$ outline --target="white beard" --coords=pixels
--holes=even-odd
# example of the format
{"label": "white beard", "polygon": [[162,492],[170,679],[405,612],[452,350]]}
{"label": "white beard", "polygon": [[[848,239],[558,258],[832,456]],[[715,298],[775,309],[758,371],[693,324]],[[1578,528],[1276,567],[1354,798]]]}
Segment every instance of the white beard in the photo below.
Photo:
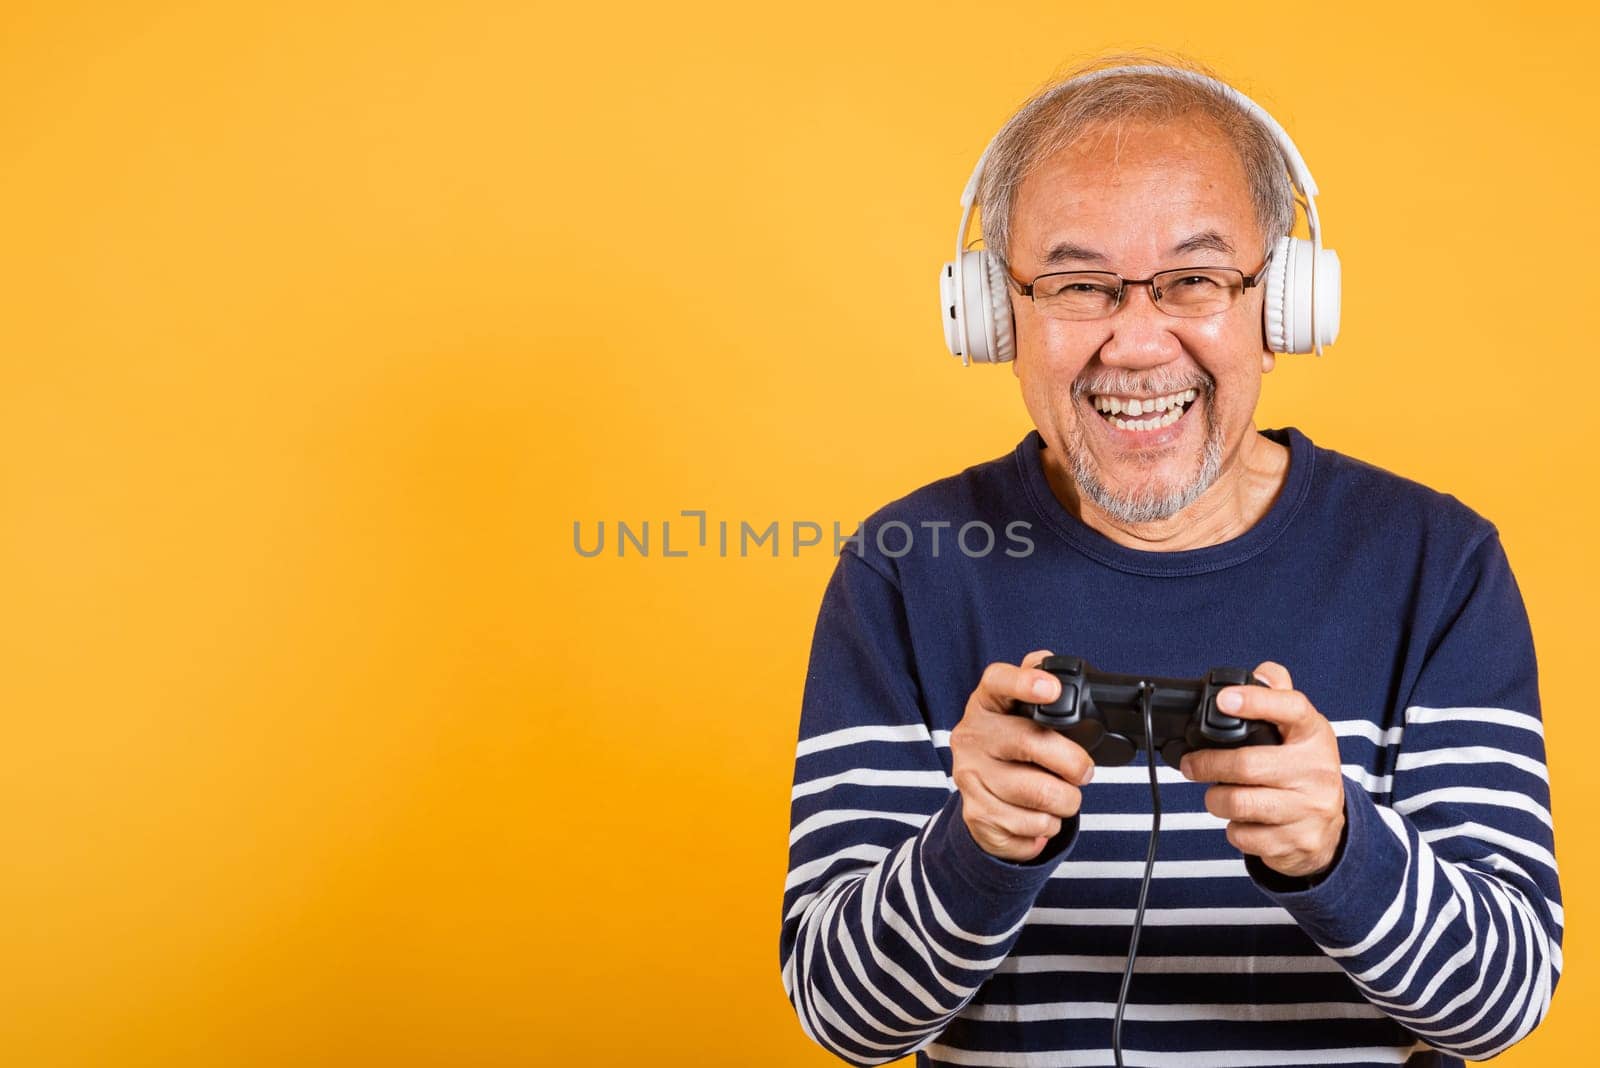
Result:
{"label": "white beard", "polygon": [[1124,494],[1115,493],[1101,481],[1082,444],[1080,431],[1068,449],[1073,478],[1078,490],[1111,518],[1125,524],[1142,524],[1166,519],[1180,512],[1200,497],[1217,479],[1222,465],[1223,445],[1220,429],[1212,418],[1211,394],[1207,392],[1205,399],[1206,439],[1198,469],[1186,485],[1164,490],[1143,489]]}

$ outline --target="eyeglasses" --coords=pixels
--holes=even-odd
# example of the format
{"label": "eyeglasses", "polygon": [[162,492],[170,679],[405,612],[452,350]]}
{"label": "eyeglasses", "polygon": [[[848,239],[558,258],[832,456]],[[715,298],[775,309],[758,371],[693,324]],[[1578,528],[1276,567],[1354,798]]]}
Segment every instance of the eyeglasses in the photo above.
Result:
{"label": "eyeglasses", "polygon": [[1030,297],[1037,309],[1047,317],[1064,320],[1092,320],[1112,316],[1120,307],[1130,286],[1149,285],[1152,301],[1167,314],[1179,317],[1202,317],[1217,314],[1230,308],[1244,291],[1261,283],[1272,256],[1270,251],[1260,267],[1249,276],[1234,268],[1206,267],[1180,268],[1159,272],[1146,279],[1126,279],[1112,272],[1078,271],[1044,274],[1023,285],[1007,274],[1021,295]]}

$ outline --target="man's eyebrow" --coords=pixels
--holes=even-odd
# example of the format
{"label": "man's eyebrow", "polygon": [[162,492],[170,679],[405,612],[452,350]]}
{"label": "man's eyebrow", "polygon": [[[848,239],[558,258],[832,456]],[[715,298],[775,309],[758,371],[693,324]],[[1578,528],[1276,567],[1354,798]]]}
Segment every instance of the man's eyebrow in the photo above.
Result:
{"label": "man's eyebrow", "polygon": [[[1074,261],[1103,265],[1109,262],[1104,253],[1067,241],[1061,241],[1051,246],[1043,258],[1042,266],[1049,269]],[[1208,229],[1189,236],[1172,247],[1172,254],[1180,254],[1206,250],[1231,255],[1235,252],[1234,246],[1216,229]]]}
{"label": "man's eyebrow", "polygon": [[1107,257],[1100,252],[1068,242],[1058,242],[1049,249],[1043,259],[1043,267],[1053,267],[1071,261],[1082,261],[1100,264],[1108,263]]}
{"label": "man's eyebrow", "polygon": [[1222,234],[1212,228],[1190,236],[1174,246],[1172,252],[1183,253],[1204,250],[1208,250],[1231,255],[1236,251]]}

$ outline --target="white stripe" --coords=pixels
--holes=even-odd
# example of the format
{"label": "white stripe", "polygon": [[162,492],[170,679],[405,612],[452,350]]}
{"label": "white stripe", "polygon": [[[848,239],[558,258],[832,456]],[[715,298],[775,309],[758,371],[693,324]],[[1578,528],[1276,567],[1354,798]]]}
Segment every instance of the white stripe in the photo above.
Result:
{"label": "white stripe", "polygon": [[912,864],[901,865],[897,880],[902,893],[908,905],[920,939],[944,960],[955,967],[970,971],[992,972],[1004,958],[1004,954],[981,959],[963,958],[946,949],[930,932],[918,904],[911,873]]}
{"label": "white stripe", "polygon": [[[1117,766],[1095,766],[1092,783],[1097,784],[1137,785],[1144,786],[1148,791],[1149,775],[1148,765],[1140,764],[1130,764]],[[1157,764],[1157,782],[1163,784],[1187,784],[1192,781],[1187,779],[1177,770],[1163,762]]]}
{"label": "white stripe", "polygon": [[[1510,1039],[1499,1046],[1500,1050],[1526,1035],[1548,1011],[1554,984],[1560,973],[1552,968],[1552,954],[1559,955],[1559,948],[1536,914],[1529,899],[1515,886],[1472,872],[1485,886],[1503,909],[1515,914],[1515,925],[1508,916],[1506,925],[1508,940],[1506,972],[1515,960],[1519,947],[1525,950],[1524,978],[1510,1008],[1492,1030],[1490,1035],[1498,1035],[1518,1004],[1525,1004],[1526,1008]],[[1497,987],[1496,998],[1490,998],[1489,1004],[1494,1004],[1500,991]]]}
{"label": "white stripe", "polygon": [[869,725],[846,728],[822,734],[797,743],[796,758],[838,747],[866,742],[878,741],[897,742],[930,741],[930,733],[924,724],[905,725]]}
{"label": "white stripe", "polygon": [[[1157,882],[1166,879],[1217,878],[1248,878],[1248,872],[1242,857],[1237,859],[1198,861],[1156,861],[1152,878]],[[1068,861],[1058,865],[1050,877],[1054,879],[1142,879],[1145,866],[1143,861]]]}
{"label": "white stripe", "polygon": [[[1390,951],[1382,960],[1370,967],[1354,973],[1351,977],[1359,982],[1371,983],[1407,959],[1411,947],[1422,934],[1432,900],[1435,871],[1432,864],[1418,865],[1418,886],[1414,900],[1428,904],[1412,910],[1413,917],[1410,930]],[[1409,865],[1402,877],[1397,894],[1402,901],[1412,897],[1408,887]],[[1330,950],[1336,957],[1356,954]],[[1365,944],[1363,952],[1378,943],[1374,940]],[[1391,924],[1384,933],[1394,928]]]}
{"label": "white stripe", "polygon": [[927,813],[910,813],[852,809],[838,809],[819,812],[796,824],[789,837],[790,847],[806,835],[818,830],[843,823],[870,820],[892,821],[914,827],[921,827],[929,818]]}
{"label": "white stripe", "polygon": [[839,944],[859,981],[867,992],[896,1018],[910,1025],[919,1032],[942,1023],[948,1014],[942,1012],[928,1018],[914,1017],[901,1007],[899,1003],[885,994],[869,979],[863,962],[846,925],[841,922],[838,929]]}
{"label": "white stripe", "polygon": [[[1277,906],[1256,907],[1147,908],[1144,923],[1148,927],[1200,925],[1213,926],[1294,925],[1296,920],[1285,910]],[[1123,926],[1133,924],[1135,909],[1108,908],[1037,907],[1028,911],[1029,924],[1063,926]]]}
{"label": "white stripe", "polygon": [[[818,921],[817,911],[826,908],[828,901],[845,886],[864,877],[858,873],[843,876],[830,881],[826,886],[817,892],[806,896],[807,903],[801,911],[804,913],[797,927],[796,939],[785,966],[792,977],[797,956],[807,938],[814,935]],[[799,901],[786,918],[792,918],[799,907]]]}
{"label": "white stripe", "polygon": [[1367,720],[1339,720],[1330,722],[1336,737],[1363,737],[1380,746],[1397,745],[1401,743],[1404,729],[1401,725],[1385,729]]}
{"label": "white stripe", "polygon": [[[928,880],[926,866],[919,861],[918,868],[922,890],[935,919],[943,930],[960,940],[981,946],[997,945],[1011,939],[1026,923],[1026,916],[1020,917],[1008,930],[992,935],[983,935],[969,931],[959,925],[945,907]],[[945,810],[941,810],[921,834],[919,848],[926,843],[939,818],[945,818]]]}
{"label": "white stripe", "polygon": [[826,791],[837,785],[848,784],[876,787],[909,787],[938,788],[954,791],[953,782],[941,771],[892,771],[859,768],[794,784],[790,800]]}
{"label": "white stripe", "polygon": [[1544,734],[1541,719],[1530,714],[1494,707],[1469,707],[1433,708],[1422,706],[1411,706],[1406,709],[1406,719],[1408,723],[1486,723],[1516,728],[1532,732],[1542,738]]}
{"label": "white stripe", "polygon": [[[1347,1002],[1247,1003],[1187,1004],[1183,1003],[1127,1004],[1124,1015],[1125,1020],[1154,1022],[1205,1021],[1296,1021],[1346,1019],[1386,1019],[1384,1012],[1364,1001]],[[1067,1001],[1063,1002],[1015,1004],[988,1003],[971,1006],[962,1015],[962,1019],[1022,1023],[1064,1020],[1113,1019],[1116,1007],[1114,1002]]]}
{"label": "white stripe", "polygon": [[873,865],[890,852],[884,847],[866,844],[857,844],[797,866],[790,871],[785,883],[785,892],[821,873],[838,861],[849,859],[863,860]]}
{"label": "white stripe", "polygon": [[[977,991],[977,986],[965,986],[949,979],[933,960],[924,937],[914,930],[909,922],[896,911],[886,896],[879,904],[878,912],[884,926],[898,934],[939,984],[948,992],[956,997],[958,1004],[967,1000]],[[977,966],[968,969],[988,972],[998,961],[987,962],[969,962]]]}
{"label": "white stripe", "polygon": [[1454,837],[1466,837],[1500,846],[1512,852],[1536,861],[1547,867],[1553,872],[1558,871],[1555,856],[1541,846],[1514,835],[1474,822],[1420,832],[1420,838],[1430,843],[1442,839]]}
{"label": "white stripe", "polygon": [[[898,1053],[902,1043],[898,1042],[882,1043],[871,1041],[852,1028],[819,992],[814,991],[812,997],[820,1018],[830,1024],[834,1030],[847,1038],[858,1048]],[[836,988],[843,990],[842,986]]]}
{"label": "white stripe", "polygon": [[[906,1039],[918,1038],[926,1034],[926,1027],[920,1026],[907,1030],[892,1028],[885,1024],[854,997],[846,983],[842,982],[839,972],[834,962],[831,943],[825,943],[823,947],[824,958],[833,981],[834,988],[840,993],[856,1014],[858,1021],[869,1026],[882,1036],[899,1040],[898,1045],[902,1045]],[[849,962],[858,979],[865,988],[873,989],[861,969],[859,957],[851,956]]]}
{"label": "white stripe", "polygon": [[[1443,938],[1462,911],[1461,901],[1452,895],[1441,906],[1416,949],[1411,951],[1409,944],[1417,932],[1416,928],[1404,943],[1381,966],[1352,974],[1352,978],[1363,987],[1369,997],[1392,1005],[1412,987],[1418,972],[1424,965],[1433,949]],[[1376,985],[1378,977],[1391,968],[1407,961],[1409,965],[1398,980],[1390,986],[1380,987]],[[1419,905],[1414,910],[1419,926],[1427,920],[1431,903],[1418,895]],[[1431,865],[1423,865],[1421,871],[1425,874]]]}
{"label": "white stripe", "polygon": [[[1499,983],[1487,997],[1480,997],[1484,984],[1490,978],[1487,966],[1492,959],[1492,947],[1497,945],[1496,929],[1491,921],[1484,951],[1476,969],[1477,975],[1475,982],[1426,1018],[1407,1018],[1405,1025],[1436,1040],[1472,1031],[1478,1023],[1499,1000],[1513,971],[1507,967],[1495,968],[1499,975]],[[1462,1005],[1477,1002],[1480,1006],[1476,1013],[1461,1023],[1448,1029],[1428,1028],[1422,1026],[1444,1019]],[[1504,902],[1498,902],[1508,933],[1514,921]],[[1514,943],[1509,949],[1514,952]]]}
{"label": "white stripe", "polygon": [[[1483,875],[1478,866],[1486,865],[1496,873],[1509,873],[1515,876],[1515,880],[1495,880],[1502,886],[1517,886],[1520,880],[1537,885],[1537,881],[1526,868],[1499,853],[1488,853],[1471,861],[1447,867],[1456,867]],[[1547,897],[1543,897],[1552,919],[1557,927],[1564,927],[1564,912],[1558,903]],[[1539,925],[1542,930],[1543,926],[1542,920]]]}
{"label": "white stripe", "polygon": [[[840,976],[834,966],[834,957],[830,951],[834,940],[830,939],[822,944],[822,958],[827,965],[827,972],[834,977],[834,990],[843,991],[850,1004],[858,1009],[859,1015],[858,1019],[864,1022],[877,1023],[877,1019],[866,1012],[850,994],[844,983],[840,982]],[[835,1024],[835,1030],[844,1030],[860,1042],[866,1042],[867,1046],[874,1046],[845,1025],[814,983],[807,983],[810,988],[810,999],[829,1010],[830,1017],[819,1013],[823,1019]],[[861,974],[861,965],[858,958],[853,957],[853,946],[850,946],[850,932],[846,931],[842,915],[838,927],[838,943],[851,949],[851,963],[856,969],[856,974],[862,978],[862,985],[882,999],[882,995]],[[845,1057],[861,1060],[865,1056],[857,1049],[848,1049],[835,1039],[835,1041],[826,1042],[826,1046]],[[829,910],[821,921],[831,928],[834,923],[834,905],[829,905]],[[881,1057],[866,1063],[885,1063],[899,1056],[897,1051],[887,1057]],[[898,1050],[902,1042],[895,1042],[889,1046],[875,1046],[876,1049]],[[919,1028],[914,1033],[921,1033]],[[839,902],[835,899],[835,906]]]}
{"label": "white stripe", "polygon": [[1515,767],[1548,782],[1548,772],[1544,763],[1536,759],[1495,747],[1485,746],[1469,746],[1400,753],[1396,761],[1396,770],[1401,772],[1423,767],[1443,765],[1502,763]]}
{"label": "white stripe", "polygon": [[1408,815],[1436,803],[1454,802],[1517,809],[1535,817],[1553,829],[1553,822],[1549,813],[1544,807],[1526,796],[1517,792],[1480,787],[1460,786],[1435,789],[1396,802],[1393,806],[1395,810]]}
{"label": "white stripe", "polygon": [[[1405,904],[1406,894],[1403,890],[1386,909],[1366,936],[1352,946],[1341,948],[1322,946],[1325,951],[1336,957],[1356,956],[1365,952],[1375,945],[1399,922]],[[1378,806],[1376,810],[1382,822],[1389,825],[1389,829],[1397,838],[1406,854],[1406,864],[1400,875],[1399,884],[1402,888],[1407,885],[1414,860],[1403,818],[1386,806]]]}
{"label": "white stripe", "polygon": [[[1367,1063],[1404,1064],[1415,1050],[1427,1048],[1420,1044],[1410,1047],[1357,1047],[1328,1049],[1143,1051],[1131,1049],[1124,1050],[1124,1063],[1131,1068],[1205,1068],[1210,1065],[1231,1068],[1255,1068],[1265,1066]],[[984,1066],[991,1068],[1075,1068],[1106,1065],[1108,1054],[1102,1049],[1038,1051],[1018,1053],[1002,1051],[963,1050],[935,1042],[926,1048],[931,1055],[954,1064]]]}
{"label": "white stripe", "polygon": [[[1138,831],[1148,833],[1152,825],[1151,814],[1127,814],[1085,813],[1080,816],[1080,830],[1085,831]],[[1161,828],[1163,834],[1169,831],[1206,830],[1210,831],[1224,830],[1227,822],[1207,812],[1179,813],[1163,813]]]}
{"label": "white stripe", "polygon": [[[1402,1004],[1380,999],[1396,1014],[1409,1016],[1425,1010],[1426,1005],[1435,995],[1441,986],[1457,972],[1473,963],[1473,958],[1480,953],[1480,947],[1471,943],[1464,945],[1443,964],[1432,976],[1420,995],[1412,1002]],[[1494,946],[1495,933],[1491,927],[1486,944],[1491,951]],[[1432,951],[1431,942],[1424,951]]]}
{"label": "white stripe", "polygon": [[[874,910],[885,869],[881,865],[873,868],[861,890],[860,922],[866,937],[866,947],[873,961],[880,970],[895,980],[924,1006],[935,1014],[933,1019],[940,1019],[952,1009],[940,1002],[896,961],[885,954],[872,934],[875,926]],[[913,840],[909,840],[902,848],[902,852],[912,845]],[[840,930],[842,934],[846,926],[841,916]]]}
{"label": "white stripe", "polygon": [[[825,1033],[811,1003],[817,990],[815,982],[811,979],[813,960],[819,953],[818,948],[819,934],[831,926],[833,917],[844,895],[840,892],[826,895],[826,901],[819,913],[812,915],[802,944],[798,949],[800,960],[799,972],[805,976],[805,980],[799,987],[799,1002],[816,1035]],[[833,1046],[832,1040],[825,1040],[825,1044]]]}
{"label": "white stripe", "polygon": [[[1546,969],[1539,968],[1536,975],[1528,975],[1531,982],[1525,981],[1507,1011],[1490,1032],[1489,1040],[1498,1042],[1482,1053],[1474,1050],[1474,1057],[1487,1057],[1504,1049],[1526,1035],[1533,1027],[1535,1022],[1548,1011],[1550,994],[1549,973]],[[1505,1025],[1515,1013],[1519,1003],[1525,1006],[1519,1021],[1508,1035],[1505,1031]],[[1524,936],[1528,936],[1529,918],[1522,914]],[[1530,967],[1537,963],[1530,953]]]}
{"label": "white stripe", "polygon": [[951,732],[946,730],[936,730],[931,732],[931,738],[934,745],[939,748],[949,748]]}
{"label": "white stripe", "polygon": [[[1135,968],[1136,974],[1243,974],[1258,975],[1341,972],[1340,966],[1323,954],[1296,956],[1137,956]],[[1023,974],[1063,972],[1122,974],[1126,965],[1126,955],[1101,955],[1013,954],[996,971]]]}
{"label": "white stripe", "polygon": [[1342,764],[1341,769],[1344,776],[1361,786],[1370,794],[1386,794],[1392,792],[1392,775],[1373,775],[1360,765],[1350,764]]}

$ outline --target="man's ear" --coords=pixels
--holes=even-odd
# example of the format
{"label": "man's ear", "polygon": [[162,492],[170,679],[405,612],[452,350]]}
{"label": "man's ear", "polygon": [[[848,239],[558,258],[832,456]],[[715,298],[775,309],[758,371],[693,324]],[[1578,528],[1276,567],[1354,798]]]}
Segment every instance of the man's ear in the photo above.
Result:
{"label": "man's ear", "polygon": [[1269,351],[1264,351],[1262,357],[1262,372],[1264,375],[1269,373],[1275,368],[1275,355]]}

